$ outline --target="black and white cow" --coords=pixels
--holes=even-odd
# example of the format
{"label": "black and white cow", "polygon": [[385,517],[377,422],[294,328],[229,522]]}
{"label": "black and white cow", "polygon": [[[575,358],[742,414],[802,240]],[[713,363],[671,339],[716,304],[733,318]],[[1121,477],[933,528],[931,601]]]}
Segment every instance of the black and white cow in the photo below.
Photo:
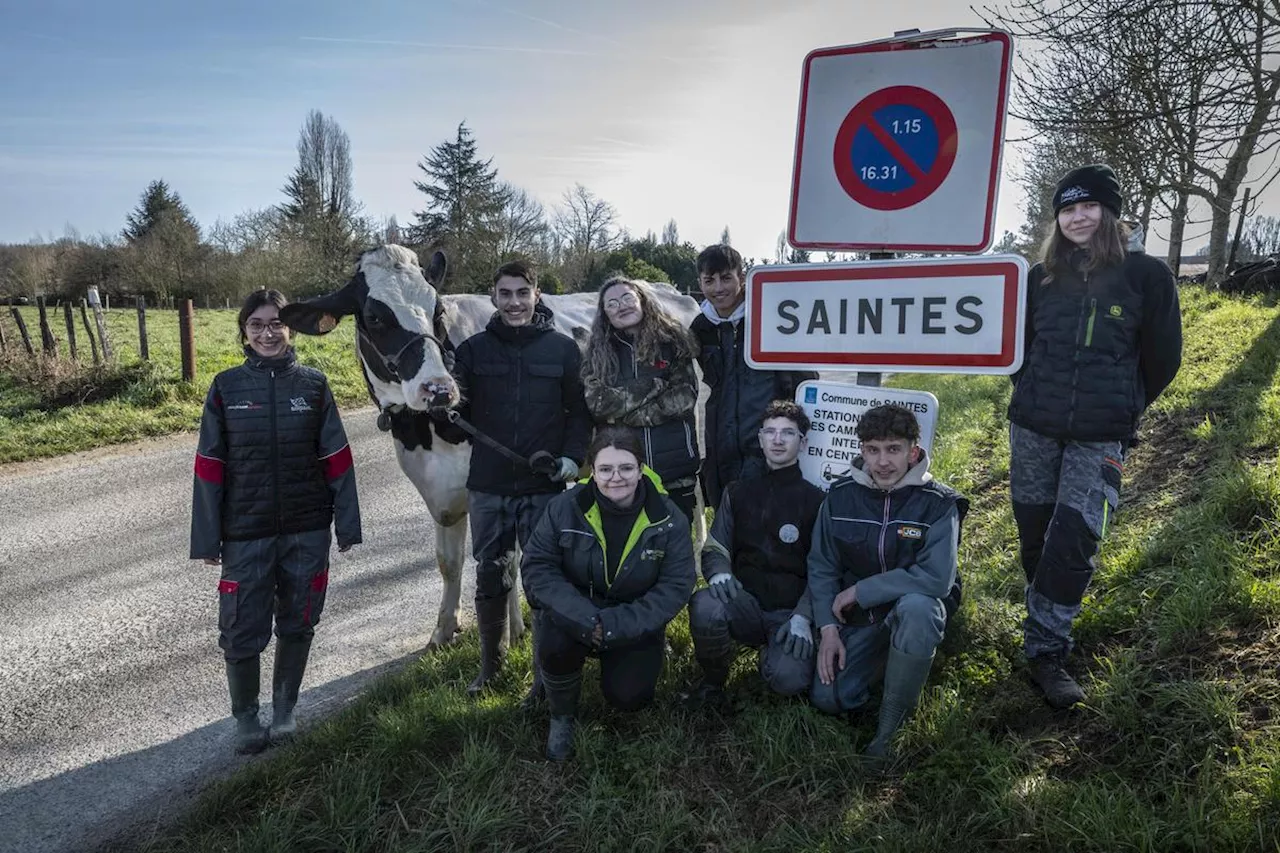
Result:
{"label": "black and white cow", "polygon": [[[299,334],[323,335],[335,328],[342,317],[353,316],[357,325],[357,350],[373,399],[389,420],[399,466],[423,498],[436,525],[437,561],[445,588],[431,645],[449,644],[458,632],[462,573],[465,557],[468,470],[471,449],[460,429],[427,410],[437,406],[457,406],[460,390],[450,374],[453,347],[484,328],[495,309],[488,296],[472,294],[439,295],[436,289],[445,277],[446,258],[437,251],[424,275],[415,252],[397,245],[385,245],[363,253],[349,282],[340,290],[312,300],[290,304],[281,310],[281,319]],[[554,314],[558,330],[584,344],[596,312],[596,294],[543,295]],[[698,303],[667,285],[651,286],[665,308],[687,325],[698,312]],[[513,583],[508,605],[508,643],[519,639],[524,630],[519,605],[519,584],[515,582],[516,554],[508,561]],[[704,527],[696,524],[700,540]]]}

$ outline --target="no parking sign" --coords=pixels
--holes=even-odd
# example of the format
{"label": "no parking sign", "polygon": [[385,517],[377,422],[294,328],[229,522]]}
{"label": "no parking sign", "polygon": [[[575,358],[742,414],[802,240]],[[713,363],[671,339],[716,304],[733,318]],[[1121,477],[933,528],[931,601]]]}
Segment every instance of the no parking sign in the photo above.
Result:
{"label": "no parking sign", "polygon": [[1008,33],[987,31],[966,37],[943,39],[932,33],[896,40],[815,50],[805,58],[797,134],[788,236],[791,245],[805,249],[967,252],[982,252],[992,241],[1005,118],[1012,42]]}

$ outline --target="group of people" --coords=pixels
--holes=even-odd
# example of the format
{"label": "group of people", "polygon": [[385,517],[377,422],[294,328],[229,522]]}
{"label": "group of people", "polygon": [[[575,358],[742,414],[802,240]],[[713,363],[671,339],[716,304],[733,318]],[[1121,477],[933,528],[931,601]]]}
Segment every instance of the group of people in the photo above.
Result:
{"label": "group of people", "polygon": [[[740,646],[756,648],[761,678],[778,694],[805,695],[820,710],[839,714],[868,706],[872,686],[883,678],[877,732],[865,751],[880,757],[917,702],[960,594],[956,563],[966,499],[932,477],[915,416],[906,408],[882,405],[863,414],[855,428],[862,446],[849,474],[824,491],[801,476],[798,463],[811,423],[794,398],[797,385],[814,374],[753,369],[745,361],[745,271],[742,256],[728,245],[713,245],[697,257],[702,309],[688,329],[664,310],[645,283],[617,276],[603,283],[586,351],[557,330],[530,265],[510,262],[496,272],[491,296],[496,310],[486,328],[458,346],[453,371],[462,393],[461,416],[512,453],[474,442],[467,482],[482,663],[469,691],[483,691],[502,670],[510,579],[503,562],[518,544],[534,628],[534,704],[544,701],[551,715],[546,750],[553,761],[571,756],[584,661],[598,657],[605,701],[620,709],[635,710],[651,702],[664,661],[666,627],[686,605],[701,680],[681,698],[690,707],[722,707],[729,671]],[[1067,173],[1054,191],[1054,231],[1029,278],[1025,359],[1010,400],[1011,492],[1027,583],[1024,640],[1030,677],[1054,707],[1068,707],[1084,697],[1067,668],[1072,626],[1093,569],[1096,549],[1116,508],[1125,452],[1135,439],[1139,416],[1176,374],[1182,349],[1177,294],[1169,268],[1144,253],[1120,219],[1122,193],[1111,169],[1094,164]],[[278,313],[285,299],[272,290],[248,298],[239,317],[247,362],[216,377],[206,401],[196,462],[191,557],[222,565],[220,627],[239,751],[252,752],[294,732],[293,709],[327,581],[331,522],[343,551],[362,539],[350,452],[323,374],[297,364]],[[258,722],[259,656],[269,641],[273,609],[278,638],[269,729]],[[706,585],[698,590],[690,525],[698,482],[715,515],[700,561]],[[709,390],[700,452],[694,414],[699,392],[695,361]],[[542,455],[555,463],[542,468],[513,461]]]}

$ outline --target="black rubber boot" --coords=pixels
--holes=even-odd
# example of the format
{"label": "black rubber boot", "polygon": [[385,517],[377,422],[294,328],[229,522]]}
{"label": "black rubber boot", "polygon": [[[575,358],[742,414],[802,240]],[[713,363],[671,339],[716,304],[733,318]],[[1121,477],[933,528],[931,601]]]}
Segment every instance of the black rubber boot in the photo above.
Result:
{"label": "black rubber boot", "polygon": [[267,732],[258,720],[260,683],[260,657],[255,657],[225,662],[231,703],[232,714],[236,722],[235,751],[240,754],[251,754],[261,752],[268,744]]}
{"label": "black rubber boot", "polygon": [[926,657],[907,654],[891,646],[884,674],[884,691],[880,707],[877,733],[865,750],[865,754],[874,758],[883,758],[889,754],[893,737],[915,708],[932,666],[933,654]]}
{"label": "black rubber boot", "polygon": [[477,696],[497,676],[502,667],[504,655],[502,644],[507,629],[507,602],[506,595],[491,599],[475,599],[481,647],[481,669],[475,680],[467,687],[468,695]]}
{"label": "black rubber boot", "polygon": [[582,673],[580,669],[577,673],[559,676],[544,673],[543,680],[548,705],[551,715],[546,751],[547,758],[553,761],[565,761],[572,755],[576,714],[582,683]]}
{"label": "black rubber boot", "polygon": [[724,688],[733,661],[736,645],[726,629],[723,634],[706,635],[692,634],[696,659],[703,672],[702,681],[680,696],[681,705],[690,710],[703,709],[724,710],[727,704]]}
{"label": "black rubber boot", "polygon": [[1035,657],[1028,661],[1028,674],[1032,681],[1043,693],[1047,702],[1056,709],[1067,709],[1084,700],[1085,696],[1081,688],[1064,667],[1065,656],[1049,654]]}
{"label": "black rubber boot", "polygon": [[288,741],[296,732],[296,722],[294,718],[294,710],[305,671],[312,640],[311,636],[301,637],[277,637],[273,676],[273,720],[268,734],[272,742]]}

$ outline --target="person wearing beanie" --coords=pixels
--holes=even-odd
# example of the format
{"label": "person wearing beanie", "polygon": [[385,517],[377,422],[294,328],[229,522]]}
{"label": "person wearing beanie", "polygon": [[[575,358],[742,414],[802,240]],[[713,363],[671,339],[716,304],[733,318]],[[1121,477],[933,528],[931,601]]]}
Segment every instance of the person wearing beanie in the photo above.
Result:
{"label": "person wearing beanie", "polygon": [[1180,366],[1182,342],[1180,309],[1173,275],[1165,263],[1129,243],[1129,228],[1120,222],[1124,194],[1112,168],[1094,163],[1071,170],[1060,179],[1053,195],[1055,222],[1040,261],[1029,271],[1024,357],[1009,404],[1011,497],[1026,582],[1024,644],[1031,679],[1052,706],[1067,709],[1085,696],[1065,665],[1073,645],[1071,630],[1095,567],[1095,553],[1118,507],[1125,452],[1135,440],[1141,414],[1173,380]]}

